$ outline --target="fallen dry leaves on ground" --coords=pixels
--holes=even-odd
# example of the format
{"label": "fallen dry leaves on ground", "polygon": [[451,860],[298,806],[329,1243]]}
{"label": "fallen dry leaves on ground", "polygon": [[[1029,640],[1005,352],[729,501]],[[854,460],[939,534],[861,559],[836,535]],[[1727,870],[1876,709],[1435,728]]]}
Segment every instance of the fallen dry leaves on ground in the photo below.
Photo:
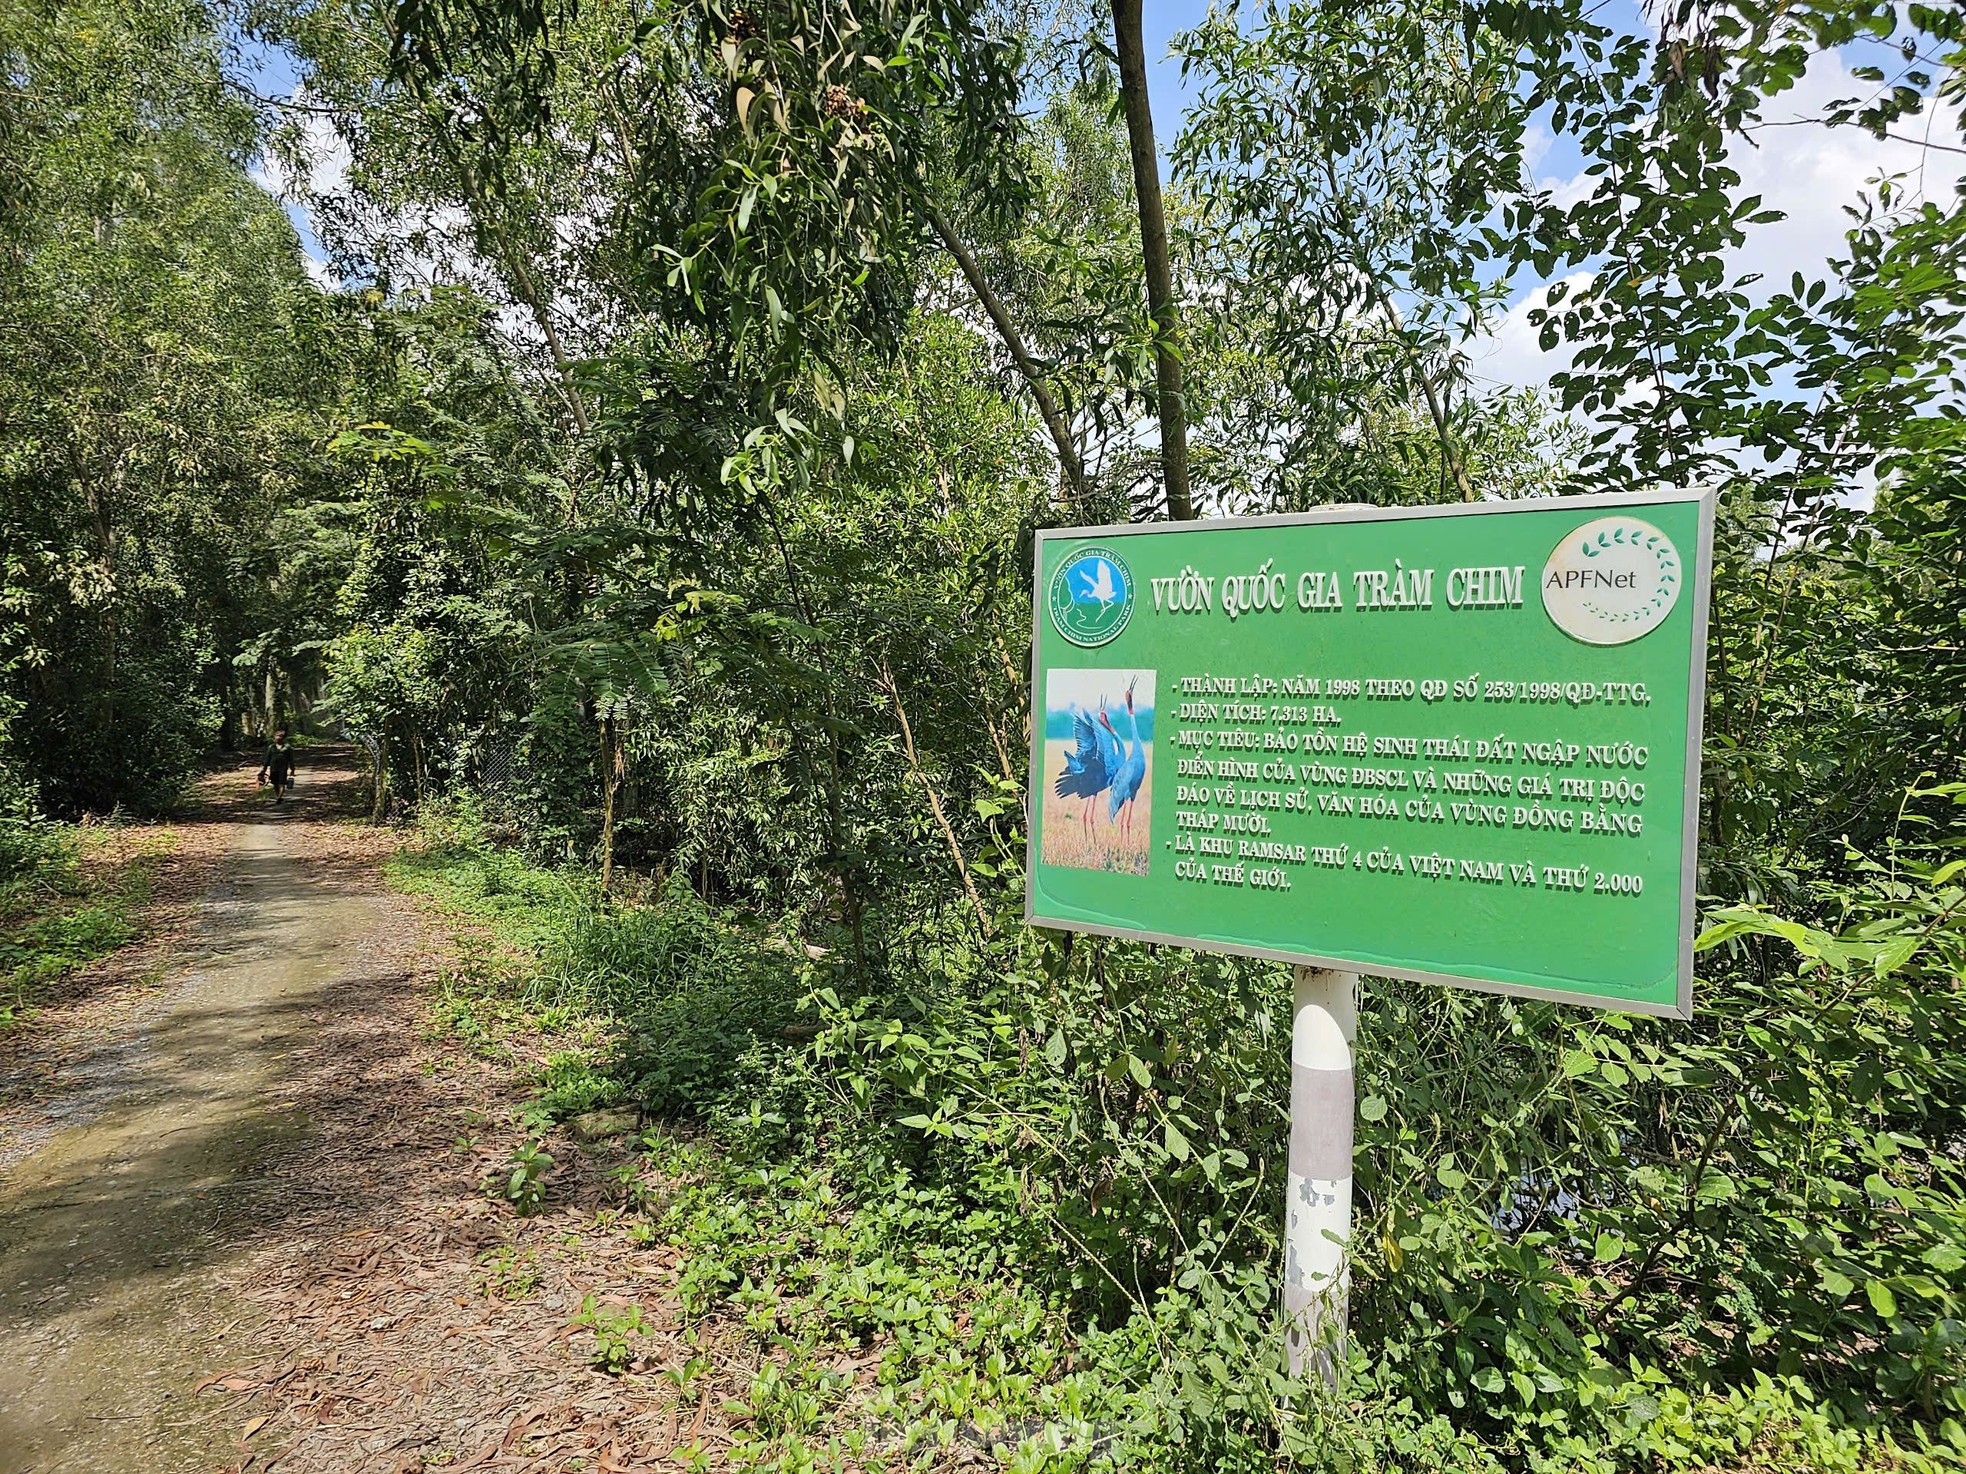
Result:
{"label": "fallen dry leaves on ground", "polygon": [[[262,1321],[258,1341],[273,1352],[257,1366],[213,1368],[202,1395],[229,1400],[239,1456],[235,1474],[489,1469],[621,1473],[680,1467],[669,1455],[682,1448],[714,1468],[731,1432],[723,1401],[749,1388],[749,1369],[727,1351],[681,1395],[659,1373],[703,1352],[684,1344],[673,1289],[681,1255],[670,1245],[635,1245],[612,1220],[620,1210],[607,1170],[626,1156],[620,1144],[581,1149],[559,1134],[547,1144],[558,1162],[546,1211],[525,1219],[481,1188],[519,1139],[513,1111],[526,1090],[516,1071],[428,1032],[428,995],[446,958],[449,931],[402,896],[388,898],[386,934],[367,939],[366,953],[390,963],[364,969],[315,1017],[314,1043],[295,1060],[285,1093],[306,1112],[311,1128],[280,1166],[286,1206],[277,1234],[253,1253],[228,1286]],[[296,827],[295,846],[345,883],[379,888],[375,862],[402,840],[340,821],[314,821]],[[638,1368],[610,1377],[586,1364],[591,1333],[572,1324],[589,1292],[603,1303],[639,1305],[649,1332],[637,1338]]]}
{"label": "fallen dry leaves on ground", "polygon": [[[436,1469],[627,1474],[721,1466],[744,1417],[729,1404],[748,1393],[762,1354],[731,1326],[684,1327],[675,1291],[682,1251],[670,1244],[637,1242],[610,1171],[628,1158],[625,1141],[578,1145],[559,1130],[546,1143],[556,1161],[545,1211],[527,1219],[483,1187],[522,1138],[516,1114],[549,1041],[517,1038],[505,1063],[431,1029],[431,996],[460,939],[453,922],[384,887],[378,868],[407,835],[362,824],[364,786],[346,750],[313,753],[301,776],[303,802],[279,816],[311,894],[345,889],[373,898],[375,925],[325,1001],[308,1014],[308,1043],[288,1058],[275,1105],[304,1115],[308,1129],[275,1152],[251,1238],[211,1269],[211,1303],[201,1310],[213,1345],[254,1346],[253,1364],[182,1368],[201,1409],[231,1434],[230,1474],[413,1474]],[[0,1139],[16,1157],[66,1120],[87,1116],[88,1061],[172,1006],[175,983],[201,945],[205,900],[226,882],[226,859],[238,827],[267,806],[249,760],[207,775],[185,817],[164,824],[121,826],[91,839],[86,863],[107,868],[149,856],[155,870],[137,941],[64,979],[32,1021],[0,1044],[0,1075],[16,1082],[0,1108]],[[606,1306],[641,1310],[631,1369],[613,1377],[592,1367],[593,1332],[575,1323],[587,1295]]]}
{"label": "fallen dry leaves on ground", "polygon": [[81,866],[90,883],[103,890],[118,889],[121,873],[133,865],[150,869],[149,898],[136,917],[137,938],[130,944],[80,967],[51,986],[25,1021],[0,1035],[0,1171],[21,1158],[65,1119],[65,1099],[76,1092],[77,1078],[102,1040],[126,1036],[171,1003],[171,964],[183,956],[187,940],[231,841],[231,828],[253,791],[250,768],[231,761],[199,782],[183,819],[88,824],[83,828]]}

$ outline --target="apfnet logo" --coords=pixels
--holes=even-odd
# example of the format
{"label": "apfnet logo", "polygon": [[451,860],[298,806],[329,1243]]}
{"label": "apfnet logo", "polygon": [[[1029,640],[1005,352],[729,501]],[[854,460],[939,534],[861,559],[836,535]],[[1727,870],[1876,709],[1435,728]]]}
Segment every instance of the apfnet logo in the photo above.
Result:
{"label": "apfnet logo", "polygon": [[1585,523],[1568,534],[1551,553],[1542,575],[1543,604],[1552,621],[1569,636],[1590,645],[1607,646],[1632,642],[1655,630],[1674,609],[1682,588],[1682,564],[1675,545],[1658,527],[1634,517],[1612,516]]}

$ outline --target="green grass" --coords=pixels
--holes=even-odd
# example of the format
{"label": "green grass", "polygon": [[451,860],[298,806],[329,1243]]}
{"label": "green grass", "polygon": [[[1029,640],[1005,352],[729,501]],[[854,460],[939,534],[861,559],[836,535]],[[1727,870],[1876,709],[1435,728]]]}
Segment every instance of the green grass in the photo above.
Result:
{"label": "green grass", "polygon": [[17,826],[1,847],[8,863],[0,888],[0,1033],[24,1025],[58,982],[91,961],[111,953],[137,939],[139,914],[148,901],[159,849],[142,849],[112,866],[91,855],[83,834],[63,825]]}
{"label": "green grass", "polygon": [[578,875],[534,868],[515,855],[466,843],[439,830],[427,848],[402,851],[385,864],[385,877],[395,888],[438,901],[447,912],[485,928],[498,943],[520,955],[540,956],[563,926],[567,917],[591,904],[591,883]]}
{"label": "green grass", "polygon": [[[1468,1406],[1439,1407],[1415,1396],[1398,1335],[1354,1343],[1342,1399],[1286,1375],[1280,1361],[1271,1266],[1189,1257],[1190,1272],[1098,1317],[1069,1255],[1043,1242],[1070,1193],[1044,1150],[997,1128],[1043,1117],[1037,1073],[1066,1071],[1040,1038],[1025,1055],[1012,1032],[991,1043],[990,1007],[938,1013],[932,962],[901,997],[839,998],[853,983],[839,963],[809,963],[754,918],[708,907],[679,885],[641,905],[603,906],[584,872],[543,870],[492,847],[454,816],[433,827],[424,849],[391,862],[388,876],[466,923],[431,1026],[475,1051],[511,1058],[522,1041],[535,1093],[512,1123],[527,1138],[598,1104],[633,1103],[654,1123],[620,1174],[628,1205],[609,1231],[684,1249],[678,1293],[692,1344],[727,1347],[735,1333],[746,1374],[729,1467],[788,1471],[944,1467],[959,1448],[982,1449],[988,1468],[1266,1474],[1285,1469],[1479,1474],[1704,1470],[1880,1474],[1949,1468],[1958,1450],[1901,1451],[1883,1426],[1853,1427],[1794,1377],[1706,1388],[1669,1366],[1608,1366],[1541,1423],[1468,1385]],[[1137,1235],[1137,1210],[1115,1204],[1079,1222]],[[596,1362],[617,1371],[636,1355],[627,1330],[603,1347],[597,1327]],[[1120,1158],[1127,1172],[1166,1171],[1166,1162]],[[969,1105],[936,1105],[954,1091]]]}
{"label": "green grass", "polygon": [[614,1032],[611,1021],[566,980],[553,960],[565,956],[566,938],[595,907],[594,881],[582,872],[547,870],[480,841],[473,814],[429,804],[420,822],[420,846],[403,850],[384,864],[385,879],[395,888],[427,899],[456,923],[451,960],[440,975],[429,1027],[436,1035],[453,1039],[478,1056],[504,1063],[516,1062],[521,1044],[531,1053],[542,1039],[553,1045],[544,1064],[531,1068],[535,1096],[518,1113],[528,1132],[622,1100],[623,1087],[606,1065]]}

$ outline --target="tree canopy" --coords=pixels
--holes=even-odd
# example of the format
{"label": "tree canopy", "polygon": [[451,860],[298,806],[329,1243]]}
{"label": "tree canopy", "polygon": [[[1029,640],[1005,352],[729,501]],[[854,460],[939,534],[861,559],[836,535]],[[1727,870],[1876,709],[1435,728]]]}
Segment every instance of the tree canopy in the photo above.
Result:
{"label": "tree canopy", "polygon": [[[584,983],[621,1027],[614,1078],[652,1111],[703,1121],[734,1161],[818,1172],[855,1212],[912,1202],[963,1294],[1004,1274],[1036,1315],[949,1353],[1020,1417],[1078,1406],[1114,1427],[1116,1467],[1909,1468],[1966,1456],[1966,914],[1961,914],[1966,684],[1966,193],[1891,177],[1854,200],[1840,254],[1762,279],[1739,252],[1780,216],[1743,187],[1740,161],[1817,58],[1861,57],[1864,94],[1802,125],[1881,136],[1960,121],[1966,24],[1956,9],[1865,0],[1667,4],[1629,15],[1577,0],[1225,4],[1176,40],[1192,103],[1154,119],[1135,54],[1140,6],[934,0],[24,0],[0,18],[0,801],[5,821],[169,808],[205,755],[291,723],[363,744],[377,819],[461,812],[529,863],[597,873]],[[1273,1325],[1289,988],[1282,968],[1021,926],[1033,532],[1050,526],[1698,486],[1719,494],[1698,889],[1707,925],[1691,1026],[1374,982],[1364,1003],[1351,1380],[1335,1402],[1289,1384]],[[1495,387],[1475,361],[1510,305],[1534,289],[1545,384]],[[812,952],[767,987],[689,927],[780,922]],[[1539,183],[1528,151],[1543,136],[1577,155],[1578,188]],[[884,1323],[871,1280],[824,1307],[831,1325]],[[269,97],[248,60],[274,49],[293,62],[298,88]],[[749,1296],[795,1271],[759,1264],[704,1295]],[[327,261],[311,265],[283,203],[304,204]],[[677,1019],[696,988],[722,1016]],[[958,1366],[915,1389],[952,1398]]]}

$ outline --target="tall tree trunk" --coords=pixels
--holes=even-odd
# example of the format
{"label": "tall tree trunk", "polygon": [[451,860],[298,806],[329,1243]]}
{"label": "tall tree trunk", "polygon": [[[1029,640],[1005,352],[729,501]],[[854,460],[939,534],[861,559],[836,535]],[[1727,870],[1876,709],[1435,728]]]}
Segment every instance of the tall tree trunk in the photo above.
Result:
{"label": "tall tree trunk", "polygon": [[931,812],[949,847],[959,878],[978,919],[981,930],[987,937],[993,930],[989,913],[973,881],[958,838],[947,816],[939,794],[922,763],[914,743],[911,727],[901,701],[898,683],[884,660],[880,666],[878,683],[888,697],[900,727],[908,767],[924,789]]}
{"label": "tall tree trunk", "polygon": [[601,720],[603,768],[603,803],[601,841],[601,864],[599,888],[602,897],[609,895],[612,878],[617,797],[625,774],[625,736],[620,721],[611,715]]}
{"label": "tall tree trunk", "polygon": [[1062,478],[1073,499],[1084,498],[1086,491],[1084,468],[1068,420],[1004,303],[990,287],[976,258],[938,206],[924,195],[923,202],[929,221],[946,250],[951,254],[998,332],[1020,374],[1024,378],[1058,454]]}
{"label": "tall tree trunk", "polygon": [[1452,428],[1447,402],[1422,364],[1416,371],[1435,428],[1444,469],[1452,479],[1455,490],[1463,502],[1478,500],[1467,470],[1459,437]]}
{"label": "tall tree trunk", "polygon": [[1149,311],[1155,321],[1156,410],[1160,426],[1163,474],[1169,516],[1177,521],[1194,518],[1188,473],[1186,417],[1180,322],[1173,294],[1165,218],[1146,73],[1141,0],[1114,0],[1113,11],[1122,103],[1128,134],[1138,208]]}
{"label": "tall tree trunk", "polygon": [[97,549],[107,584],[107,597],[102,601],[99,622],[101,668],[97,697],[96,727],[104,733],[113,730],[115,685],[119,636],[118,615],[122,592],[117,581],[117,542],[115,518],[127,476],[123,454],[119,451],[110,461],[107,474],[100,477],[72,451],[71,458],[96,537]]}
{"label": "tall tree trunk", "polygon": [[387,797],[387,739],[377,738],[371,753],[371,766],[372,800],[371,823],[378,826],[384,819]]}

